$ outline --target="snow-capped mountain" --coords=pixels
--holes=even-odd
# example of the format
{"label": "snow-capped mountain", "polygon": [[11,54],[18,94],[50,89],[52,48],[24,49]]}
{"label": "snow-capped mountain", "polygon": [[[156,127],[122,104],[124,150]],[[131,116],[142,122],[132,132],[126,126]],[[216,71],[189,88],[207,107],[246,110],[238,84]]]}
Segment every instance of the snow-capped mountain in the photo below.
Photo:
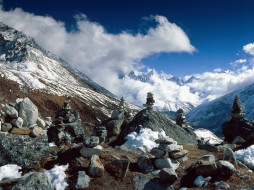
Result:
{"label": "snow-capped mountain", "polygon": [[[110,92],[93,81],[85,75],[72,67],[62,59],[43,49],[31,38],[22,33],[0,22],[0,72],[1,76],[8,80],[16,81],[20,86],[20,88],[26,86],[33,89],[38,89],[42,91],[60,96],[76,97],[89,106],[94,106],[95,110],[101,110],[104,114],[108,116],[119,101],[117,97]],[[138,108],[131,105],[127,105],[134,109]],[[94,105],[100,105],[99,107]]]}
{"label": "snow-capped mountain", "polygon": [[245,118],[249,120],[253,120],[254,116],[254,84],[252,84],[240,90],[238,90],[223,96],[213,101],[202,104],[194,109],[188,113],[186,117],[188,122],[192,122],[195,127],[200,128],[200,127],[208,129],[212,131],[217,135],[222,135],[221,129],[221,125],[228,119],[230,119],[231,110],[233,105],[233,101],[235,96],[238,95],[242,101],[245,107],[245,111],[244,111],[246,114]]}

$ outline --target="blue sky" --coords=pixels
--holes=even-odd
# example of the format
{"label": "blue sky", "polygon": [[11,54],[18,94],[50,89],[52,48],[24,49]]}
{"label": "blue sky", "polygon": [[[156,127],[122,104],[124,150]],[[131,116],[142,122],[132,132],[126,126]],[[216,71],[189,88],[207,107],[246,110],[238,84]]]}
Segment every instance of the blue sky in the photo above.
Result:
{"label": "blue sky", "polygon": [[142,62],[147,66],[177,76],[183,76],[208,71],[213,71],[215,68],[232,69],[229,63],[241,58],[245,58],[242,52],[242,47],[249,43],[254,42],[254,1],[246,0],[195,0],[191,1],[187,0],[170,1],[166,0],[152,1],[147,0],[139,1],[111,0],[84,0],[67,1],[69,0],[40,1],[18,0],[9,0],[4,2],[4,9],[8,10],[20,7],[25,11],[39,15],[48,15],[59,21],[65,22],[67,29],[71,30],[75,29],[75,21],[73,17],[75,14],[82,13],[86,14],[89,20],[99,23],[110,33],[116,34],[125,31],[135,34],[139,32],[144,32],[155,23],[146,21],[142,18],[152,15],[161,15],[166,17],[170,22],[175,23],[182,28],[189,38],[191,43],[198,51],[191,53],[163,53],[152,55],[143,59]]}
{"label": "blue sky", "polygon": [[197,51],[190,53],[158,53],[150,55],[142,60],[145,65],[158,71],[162,71],[177,76],[183,76],[208,71],[212,71],[216,68],[229,69],[233,69],[229,63],[239,59],[244,59],[247,55],[243,54],[242,47],[247,44],[254,42],[254,1],[248,0],[185,0],[172,1],[168,0],[158,0],[154,1],[144,0],[135,1],[117,0],[77,0],[73,1],[61,0],[50,0],[38,1],[20,0],[5,0],[2,5],[6,11],[19,7],[26,11],[36,15],[49,16],[53,17],[55,20],[64,22],[68,31],[76,29],[74,15],[81,13],[85,14],[90,21],[98,23],[103,26],[108,33],[117,34],[126,31],[133,34],[146,32],[148,28],[156,24],[156,23],[142,19],[151,15],[161,15],[167,18],[169,22],[174,23],[181,28],[189,38],[191,44],[195,47]]}

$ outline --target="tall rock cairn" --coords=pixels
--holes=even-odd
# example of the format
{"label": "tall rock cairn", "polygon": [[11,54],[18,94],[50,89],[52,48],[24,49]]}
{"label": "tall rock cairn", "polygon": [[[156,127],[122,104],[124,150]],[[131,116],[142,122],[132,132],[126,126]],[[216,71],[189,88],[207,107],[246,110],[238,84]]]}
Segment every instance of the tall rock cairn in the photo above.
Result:
{"label": "tall rock cairn", "polygon": [[186,124],[186,118],[185,118],[183,109],[179,109],[178,111],[177,109],[177,113],[176,124],[182,127],[182,126]]}
{"label": "tall rock cairn", "polygon": [[148,92],[147,95],[146,104],[144,104],[142,105],[148,109],[153,109],[153,104],[154,106],[155,101],[153,97],[153,94],[150,92]]}
{"label": "tall rock cairn", "polygon": [[231,117],[232,115],[232,119],[236,119],[240,120],[244,119],[245,114],[246,115],[243,111],[245,108],[242,102],[239,97],[240,96],[235,96],[234,102],[233,105],[231,112],[232,112]]}

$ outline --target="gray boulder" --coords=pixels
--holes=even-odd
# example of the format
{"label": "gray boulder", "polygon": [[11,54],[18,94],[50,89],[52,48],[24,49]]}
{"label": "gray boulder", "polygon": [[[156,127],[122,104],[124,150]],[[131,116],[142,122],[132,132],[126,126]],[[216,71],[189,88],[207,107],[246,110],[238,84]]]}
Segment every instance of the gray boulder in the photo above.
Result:
{"label": "gray boulder", "polygon": [[223,160],[219,160],[217,163],[217,168],[218,166],[219,173],[221,176],[230,177],[233,173],[237,173],[237,171],[234,166],[234,165],[227,161]]}
{"label": "gray boulder", "polygon": [[36,122],[37,125],[42,128],[45,128],[46,124],[44,120],[40,118],[38,118]]}
{"label": "gray boulder", "polygon": [[159,174],[160,178],[162,181],[166,181],[166,182],[171,184],[175,182],[178,178],[178,177],[174,169],[170,168],[165,168],[161,170]]}
{"label": "gray boulder", "polygon": [[188,154],[188,151],[186,150],[180,150],[182,151],[175,152],[171,152],[169,153],[169,157],[176,160],[180,159],[184,157]]}
{"label": "gray boulder", "polygon": [[7,104],[3,107],[3,111],[12,118],[17,119],[18,117],[18,112],[14,107],[10,106]]}
{"label": "gray boulder", "polygon": [[166,154],[166,152],[165,151],[160,149],[156,147],[152,149],[151,149],[150,153],[157,158],[163,158]]}
{"label": "gray boulder", "polygon": [[0,133],[0,166],[8,164],[16,164],[22,167],[22,169],[30,169],[35,168],[39,166],[42,158],[50,156],[49,155],[49,148],[48,139],[46,135],[42,135],[38,137],[34,138],[31,137],[27,135],[22,135],[7,133]]}
{"label": "gray boulder", "polygon": [[232,142],[232,144],[242,144],[246,142],[242,137],[238,136],[236,136]]}
{"label": "gray boulder", "polygon": [[140,156],[137,161],[137,166],[140,170],[142,173],[148,173],[153,171],[154,170],[155,170],[151,159],[149,157],[145,156]]}
{"label": "gray boulder", "polygon": [[226,148],[223,156],[223,160],[226,160],[233,164],[235,166],[237,166],[237,162],[233,151],[231,150],[233,149],[227,148]]}
{"label": "gray boulder", "polygon": [[210,154],[202,156],[202,157],[198,160],[203,161],[215,162],[215,158],[214,155]]}
{"label": "gray boulder", "polygon": [[19,116],[20,117],[22,118],[24,122],[22,123],[26,126],[28,126],[32,124],[35,124],[37,120],[39,115],[38,114],[38,109],[29,98],[26,97],[23,101],[23,102],[20,103]]}
{"label": "gray boulder", "polygon": [[40,127],[36,126],[32,129],[31,130],[31,136],[36,137],[41,136],[39,135],[43,135],[47,132],[43,132],[45,131]]}
{"label": "gray boulder", "polygon": [[218,181],[220,182],[215,182],[214,187],[216,190],[223,189],[230,189],[230,186],[226,183],[222,181]]}
{"label": "gray boulder", "polygon": [[126,141],[125,137],[129,134],[133,132],[135,132],[139,133],[142,127],[143,128],[148,128],[154,131],[161,131],[162,128],[165,131],[166,135],[173,139],[179,143],[184,144],[197,144],[196,136],[193,135],[187,132],[182,128],[179,126],[174,124],[170,119],[163,115],[157,112],[152,109],[144,109],[142,110],[136,114],[132,121],[122,128],[121,132],[116,141],[115,144],[120,144],[120,145],[126,142]]}
{"label": "gray boulder", "polygon": [[90,181],[90,177],[87,175],[86,174],[84,171],[79,171],[78,174],[76,184],[73,186],[77,189],[81,189],[88,188],[89,186]]}
{"label": "gray boulder", "polygon": [[19,117],[13,121],[14,126],[18,128],[21,128],[23,124],[23,119],[20,117]]}
{"label": "gray boulder", "polygon": [[1,127],[1,129],[3,132],[7,132],[11,130],[12,128],[12,124],[10,123],[3,123]]}
{"label": "gray boulder", "polygon": [[83,145],[81,150],[81,154],[83,157],[87,157],[88,158],[92,156],[93,155],[98,155],[99,156],[101,152],[101,150],[96,148],[87,147]]}
{"label": "gray boulder", "polygon": [[47,176],[44,172],[36,172],[25,178],[21,181],[14,185],[8,188],[10,190],[54,190],[54,189],[50,181]]}
{"label": "gray boulder", "polygon": [[175,161],[176,160],[172,160],[169,158],[163,158],[161,159],[156,159],[155,161],[155,165],[157,169],[168,168],[173,168],[171,169],[176,170],[179,166],[179,162]]}

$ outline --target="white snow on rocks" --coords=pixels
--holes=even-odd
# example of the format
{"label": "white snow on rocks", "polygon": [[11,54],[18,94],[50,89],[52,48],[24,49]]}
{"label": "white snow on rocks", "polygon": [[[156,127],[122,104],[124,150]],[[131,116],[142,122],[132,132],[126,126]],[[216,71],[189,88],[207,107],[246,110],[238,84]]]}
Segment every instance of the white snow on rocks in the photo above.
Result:
{"label": "white snow on rocks", "polygon": [[209,141],[209,142],[211,145],[220,144],[224,141],[218,137],[212,132],[206,129],[199,128],[201,129],[198,129],[194,131],[198,138],[199,139],[204,138],[205,141]]}
{"label": "white snow on rocks", "polygon": [[249,167],[249,168],[254,169],[254,145],[253,145],[249,147],[248,148],[239,150],[235,152],[235,155],[236,159],[237,159],[242,162]]}
{"label": "white snow on rocks", "polygon": [[163,130],[160,132],[155,132],[150,129],[146,128],[142,129],[141,129],[139,134],[138,134],[135,132],[130,133],[127,137],[126,136],[127,142],[123,145],[127,146],[139,148],[143,151],[146,152],[150,152],[152,148],[157,147],[158,147],[158,144],[155,143],[155,140],[165,138],[166,136],[165,132]]}
{"label": "white snow on rocks", "polygon": [[66,176],[65,172],[69,166],[68,164],[66,165],[62,165],[58,166],[60,165],[53,166],[55,167],[50,170],[45,171],[45,173],[48,177],[52,184],[55,190],[64,190],[68,185],[65,181]]}
{"label": "white snow on rocks", "polygon": [[9,179],[17,178],[21,178],[21,172],[18,171],[22,168],[20,166],[13,164],[6,164],[8,165],[1,166],[0,169],[0,181],[5,178],[11,178]]}

